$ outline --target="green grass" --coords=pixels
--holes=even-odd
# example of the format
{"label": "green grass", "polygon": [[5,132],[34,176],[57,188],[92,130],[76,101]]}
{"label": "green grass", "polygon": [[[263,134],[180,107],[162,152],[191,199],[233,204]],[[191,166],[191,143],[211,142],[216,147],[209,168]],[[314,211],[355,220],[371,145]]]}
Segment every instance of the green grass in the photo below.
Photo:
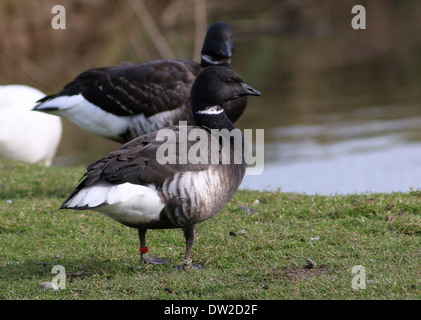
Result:
{"label": "green grass", "polygon": [[[73,189],[84,172],[84,168],[49,168],[4,160],[0,160],[0,299],[195,299],[268,299],[421,299],[421,191],[411,191],[405,193],[319,196],[274,192],[239,191],[226,207],[215,217],[199,225],[192,258],[208,267],[203,270],[175,270],[172,264],[162,266],[140,265],[137,232],[95,212],[58,210],[61,203]],[[148,230],[147,238],[150,254],[172,260],[174,264],[181,263],[184,253],[184,239],[180,230]],[[55,292],[38,289],[39,283],[53,280],[52,268],[56,265],[64,265],[67,275],[66,288]],[[362,265],[366,273],[366,289],[356,290],[352,286],[353,276],[352,267]],[[238,209],[241,204],[254,208],[258,214],[245,213]],[[304,268],[308,257],[317,264],[313,269]]]}

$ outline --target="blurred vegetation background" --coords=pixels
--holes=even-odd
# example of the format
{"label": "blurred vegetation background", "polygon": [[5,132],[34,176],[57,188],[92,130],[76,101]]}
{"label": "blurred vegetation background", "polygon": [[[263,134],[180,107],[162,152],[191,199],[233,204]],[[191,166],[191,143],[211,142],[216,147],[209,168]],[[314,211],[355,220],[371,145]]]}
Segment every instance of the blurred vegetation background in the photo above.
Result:
{"label": "blurred vegetation background", "polygon": [[[0,84],[20,83],[35,87],[48,94],[57,91],[81,72],[89,68],[119,64],[124,61],[137,62],[165,58],[175,58],[199,60],[199,53],[207,27],[212,22],[222,20],[229,22],[233,28],[236,48],[232,62],[234,69],[249,83],[264,93],[260,99],[252,102],[238,125],[250,128],[271,128],[295,123],[314,122],[319,115],[364,106],[419,103],[421,93],[419,89],[421,69],[421,18],[421,2],[413,0],[173,0],[37,0],[1,0],[0,5]],[[66,122],[60,154],[69,154],[64,148],[76,140],[71,149],[75,151],[91,148],[93,140],[102,155],[111,148],[108,141],[102,148],[96,137],[86,136]],[[364,5],[367,15],[367,30],[355,30],[351,27],[352,7],[357,4]],[[66,30],[54,30],[50,24],[54,15],[51,10],[54,5],[63,5],[66,10]],[[96,155],[85,161],[96,160]],[[271,139],[269,131],[266,138]],[[70,135],[65,130],[72,130]]]}

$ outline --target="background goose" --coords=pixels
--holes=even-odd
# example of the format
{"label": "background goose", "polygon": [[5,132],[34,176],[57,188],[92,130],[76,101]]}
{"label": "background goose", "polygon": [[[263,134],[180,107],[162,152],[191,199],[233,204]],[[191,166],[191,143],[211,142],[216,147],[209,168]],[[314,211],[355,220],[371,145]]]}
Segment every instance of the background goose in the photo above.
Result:
{"label": "background goose", "polygon": [[61,139],[62,131],[62,124],[60,118],[52,115],[37,113],[31,110],[35,102],[46,94],[34,88],[23,85],[5,85],[0,87],[0,156],[31,163],[43,163],[47,166],[51,165]]}
{"label": "background goose", "polygon": [[234,144],[229,144],[230,157],[228,162],[222,162],[222,148],[221,141],[217,136],[216,162],[210,158],[216,154],[211,154],[210,142],[206,160],[194,165],[191,160],[185,164],[180,163],[183,155],[180,151],[183,143],[187,143],[187,151],[198,141],[183,141],[180,131],[185,129],[188,136],[195,129],[208,143],[212,138],[211,129],[237,130],[240,132],[241,145],[244,141],[241,133],[227,117],[221,105],[226,101],[249,95],[261,95],[258,91],[245,84],[238,75],[228,68],[222,67],[207,67],[199,74],[191,90],[191,106],[197,126],[175,126],[165,129],[165,132],[172,132],[176,138],[173,142],[175,146],[175,163],[162,164],[157,155],[160,147],[170,140],[160,141],[158,134],[164,130],[153,132],[130,141],[106,157],[89,166],[83,180],[70,195],[61,206],[61,209],[96,210],[127,226],[138,229],[142,262],[155,264],[164,263],[162,259],[148,257],[145,237],[146,229],[183,228],[186,242],[185,264],[191,264],[191,252],[197,223],[210,218],[222,209],[235,193],[241,182],[245,173],[244,152],[240,149],[243,160],[237,165],[234,161]]}
{"label": "background goose", "polygon": [[[34,109],[64,117],[86,130],[93,132],[119,142],[126,142],[146,133],[176,124],[181,120],[186,120],[189,124],[193,124],[193,118],[188,102],[191,87],[197,75],[204,67],[216,65],[229,67],[234,46],[231,27],[227,23],[217,22],[209,26],[201,52],[201,63],[184,60],[158,60],[135,64],[125,64],[118,66],[91,69],[82,73],[66,86],[58,93],[44,97]],[[223,105],[230,120],[235,122],[242,114],[246,106],[246,97]]]}

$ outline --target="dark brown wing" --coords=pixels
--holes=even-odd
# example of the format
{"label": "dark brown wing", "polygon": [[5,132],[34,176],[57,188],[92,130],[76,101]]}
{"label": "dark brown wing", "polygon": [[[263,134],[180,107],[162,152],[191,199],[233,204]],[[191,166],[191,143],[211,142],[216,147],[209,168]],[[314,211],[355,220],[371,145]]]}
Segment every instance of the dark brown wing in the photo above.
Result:
{"label": "dark brown wing", "polygon": [[[149,134],[139,137],[125,144],[105,157],[97,161],[89,166],[83,178],[83,180],[63,205],[79,190],[84,187],[94,184],[100,180],[108,182],[112,184],[120,184],[128,182],[133,184],[146,185],[154,185],[157,189],[161,188],[165,180],[170,179],[177,173],[185,171],[199,171],[206,170],[210,164],[206,164],[186,165],[181,163],[179,154],[180,142],[184,140],[180,138],[180,127],[175,126],[167,129],[174,133],[176,154],[174,163],[161,164],[157,158],[158,150],[165,143],[169,145],[168,140],[162,141],[157,141],[157,132],[153,132]],[[197,142],[194,141],[187,141],[187,149]],[[198,127],[189,126],[188,131]]]}

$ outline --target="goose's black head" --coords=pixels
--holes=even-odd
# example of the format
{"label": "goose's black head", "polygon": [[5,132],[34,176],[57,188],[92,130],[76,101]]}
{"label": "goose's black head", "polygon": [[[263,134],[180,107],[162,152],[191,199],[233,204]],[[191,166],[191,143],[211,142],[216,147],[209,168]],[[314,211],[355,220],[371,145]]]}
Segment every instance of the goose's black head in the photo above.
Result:
{"label": "goose's black head", "polygon": [[226,128],[234,126],[224,113],[223,105],[225,102],[249,95],[260,96],[261,93],[247,84],[231,69],[227,67],[215,66],[210,66],[202,70],[197,77],[191,89],[191,97],[190,101],[193,114],[197,125],[205,125],[212,128],[216,127],[209,123],[218,119],[220,128],[222,119]]}
{"label": "goose's black head", "polygon": [[213,65],[222,65],[227,66],[229,65],[234,48],[234,43],[232,35],[232,30],[229,24],[222,22],[215,22],[209,26],[204,42],[201,53],[202,62],[201,60],[202,67]]}

